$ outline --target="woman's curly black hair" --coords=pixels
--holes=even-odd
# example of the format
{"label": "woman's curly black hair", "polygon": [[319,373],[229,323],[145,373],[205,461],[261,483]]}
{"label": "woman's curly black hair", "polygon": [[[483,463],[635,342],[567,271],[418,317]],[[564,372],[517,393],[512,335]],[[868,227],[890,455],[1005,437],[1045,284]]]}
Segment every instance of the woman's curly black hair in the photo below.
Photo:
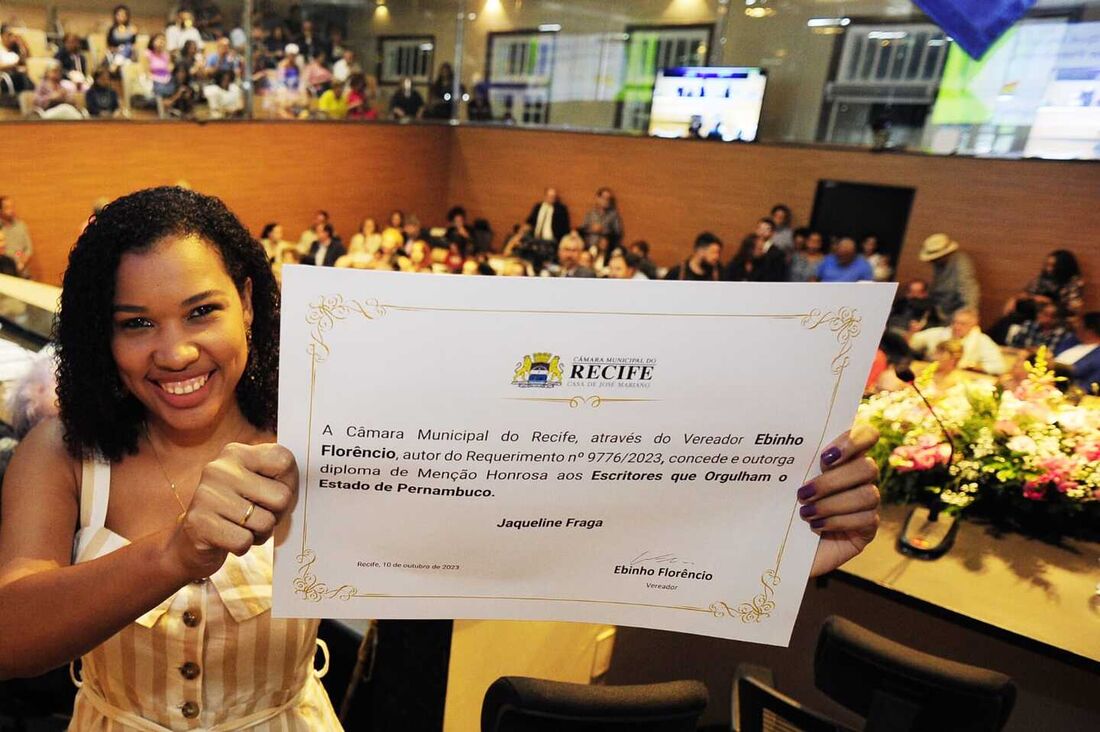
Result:
{"label": "woman's curly black hair", "polygon": [[276,428],[280,294],[262,247],[220,199],[175,187],[160,187],[139,191],[113,201],[92,219],[69,255],[55,331],[58,354],[58,396],[67,449],[78,460],[95,451],[113,462],[136,452],[145,418],[145,408],[122,384],[111,350],[116,273],[123,253],[147,251],[164,237],[194,235],[214,246],[239,292],[248,279],[252,284],[252,340],[245,371],[235,390],[242,413],[257,428],[272,430]]}

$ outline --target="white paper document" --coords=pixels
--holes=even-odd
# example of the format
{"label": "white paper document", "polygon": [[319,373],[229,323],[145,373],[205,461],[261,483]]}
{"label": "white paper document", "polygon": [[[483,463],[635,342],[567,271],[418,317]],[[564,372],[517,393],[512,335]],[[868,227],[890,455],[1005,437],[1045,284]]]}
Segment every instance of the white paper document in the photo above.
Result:
{"label": "white paper document", "polygon": [[451,618],[572,620],[657,628],[782,645],[789,641],[818,539],[798,516],[797,489],[818,473],[820,451],[851,424],[893,298],[894,285],[706,283],[440,276],[288,266],[284,271],[278,440],[296,454],[302,477],[296,505],[277,536],[273,610],[280,616],[358,618]]}

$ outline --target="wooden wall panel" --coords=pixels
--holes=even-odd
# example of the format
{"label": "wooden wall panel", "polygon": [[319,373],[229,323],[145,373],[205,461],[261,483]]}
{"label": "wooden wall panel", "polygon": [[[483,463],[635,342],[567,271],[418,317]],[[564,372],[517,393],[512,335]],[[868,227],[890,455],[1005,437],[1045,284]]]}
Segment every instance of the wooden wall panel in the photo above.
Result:
{"label": "wooden wall panel", "polygon": [[729,258],[745,232],[778,201],[790,204],[798,221],[808,221],[818,179],[824,178],[915,187],[917,192],[899,268],[900,279],[929,276],[931,269],[916,258],[921,241],[933,232],[946,231],[958,240],[975,260],[983,290],[983,316],[990,321],[1004,302],[1038,270],[1047,251],[1066,247],[1076,252],[1092,285],[1087,292],[1091,308],[1100,306],[1100,164],[983,160],[788,146],[734,145],[505,129],[456,128],[452,156],[450,196],[476,216],[486,216],[498,230],[524,218],[547,184],[556,186],[578,224],[599,185],[610,185],[618,197],[628,239],[647,238],[658,263],[670,264],[686,256],[696,233],[709,228],[725,239]]}
{"label": "wooden wall panel", "polygon": [[269,219],[283,222],[289,236],[297,237],[318,207],[332,212],[338,232],[348,238],[364,215],[383,217],[393,207],[417,212],[426,225],[441,223],[448,205],[462,203],[473,216],[489,218],[501,240],[511,225],[523,219],[546,185],[556,185],[579,222],[598,185],[611,184],[618,197],[629,237],[650,240],[657,262],[670,265],[685,256],[697,231],[711,229],[726,239],[729,257],[742,234],[777,201],[789,203],[801,220],[808,218],[818,178],[913,186],[917,192],[899,271],[902,280],[930,274],[916,257],[922,238],[941,229],[955,236],[974,257],[982,281],[984,318],[991,320],[1005,299],[1034,275],[1047,251],[1065,246],[1076,251],[1086,271],[1090,308],[1100,308],[1100,165],[1093,163],[1024,162],[934,157],[801,147],[735,146],[557,132],[434,126],[264,123],[183,124],[84,122],[3,125],[7,167],[0,193],[14,196],[21,215],[30,225],[38,251],[37,274],[45,281],[58,283],[69,249],[96,198],[185,179],[196,189],[223,197],[255,233]]}
{"label": "wooden wall panel", "polygon": [[415,211],[429,220],[443,220],[449,140],[445,129],[427,127],[365,126],[352,124],[230,123],[199,125],[179,123],[89,122],[3,124],[5,168],[0,194],[13,196],[19,216],[28,223],[36,249],[34,271],[37,279],[59,284],[69,251],[98,197],[112,198],[141,188],[186,180],[195,190],[221,197],[256,236],[267,221],[283,222],[287,238],[295,239],[308,226],[316,208],[329,210],[338,234],[348,241],[364,216],[384,217],[393,207]]}

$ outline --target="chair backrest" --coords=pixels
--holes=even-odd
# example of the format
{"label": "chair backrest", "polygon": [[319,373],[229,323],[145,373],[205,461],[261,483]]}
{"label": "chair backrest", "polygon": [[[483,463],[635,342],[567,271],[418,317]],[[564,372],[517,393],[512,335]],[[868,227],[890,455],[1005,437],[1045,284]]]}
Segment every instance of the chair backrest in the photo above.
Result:
{"label": "chair backrest", "polygon": [[46,31],[35,28],[20,27],[11,29],[25,42],[31,57],[44,57],[49,58],[53,56],[50,49],[47,37]]}
{"label": "chair backrest", "polygon": [[950,729],[956,732],[995,732],[1003,728],[1014,705],[1017,690],[1010,678],[997,672],[952,661],[918,651],[880,636],[846,619],[834,616],[826,620],[819,637],[814,664],[816,685],[823,692],[842,705],[867,719],[866,731],[919,732]]}
{"label": "chair backrest", "polygon": [[737,729],[741,732],[854,732],[849,728],[803,706],[794,700],[782,694],[761,680],[748,676],[742,676],[737,679],[738,711]]}
{"label": "chair backrest", "polygon": [[642,732],[693,732],[708,701],[706,686],[698,681],[679,681],[655,684],[620,686],[597,686],[520,677],[501,677],[488,688],[483,702],[481,732]]}
{"label": "chair backrest", "polygon": [[26,60],[27,75],[36,86],[41,83],[47,69],[58,62],[54,59],[49,57],[31,57]]}

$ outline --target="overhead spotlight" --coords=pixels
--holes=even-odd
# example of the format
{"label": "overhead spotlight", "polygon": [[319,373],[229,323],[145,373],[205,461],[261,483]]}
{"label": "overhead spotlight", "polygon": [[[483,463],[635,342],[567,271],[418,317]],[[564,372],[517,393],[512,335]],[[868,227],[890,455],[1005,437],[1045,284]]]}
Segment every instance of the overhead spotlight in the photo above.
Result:
{"label": "overhead spotlight", "polygon": [[746,7],[744,12],[746,16],[753,18],[761,18],[773,16],[777,12],[774,8],[769,6],[769,0],[745,0]]}
{"label": "overhead spotlight", "polygon": [[553,23],[555,24],[542,24],[537,27],[539,32],[560,32],[563,27],[559,24]]}

